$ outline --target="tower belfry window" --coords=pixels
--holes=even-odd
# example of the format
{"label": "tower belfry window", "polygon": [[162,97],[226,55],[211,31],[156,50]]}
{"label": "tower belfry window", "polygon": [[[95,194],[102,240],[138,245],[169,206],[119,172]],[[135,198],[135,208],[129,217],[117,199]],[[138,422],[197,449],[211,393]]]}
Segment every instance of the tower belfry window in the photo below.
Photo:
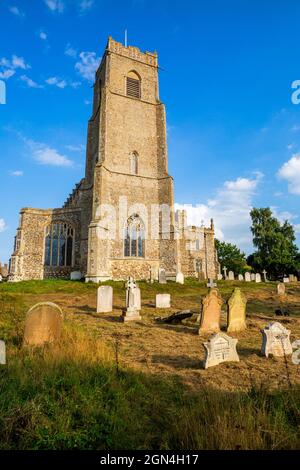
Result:
{"label": "tower belfry window", "polygon": [[141,97],[141,81],[139,76],[134,72],[129,72],[126,78],[126,92],[127,96],[128,96],[140,99]]}

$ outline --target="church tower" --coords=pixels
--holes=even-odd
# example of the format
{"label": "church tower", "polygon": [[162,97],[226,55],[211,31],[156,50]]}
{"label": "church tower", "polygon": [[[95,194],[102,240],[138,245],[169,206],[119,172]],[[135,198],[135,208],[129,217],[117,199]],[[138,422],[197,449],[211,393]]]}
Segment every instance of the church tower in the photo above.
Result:
{"label": "church tower", "polygon": [[140,279],[149,279],[150,272],[157,272],[160,267],[169,272],[177,272],[177,264],[176,243],[174,239],[174,204],[173,179],[168,173],[168,164],[165,108],[159,97],[158,70],[158,58],[156,53],[142,52],[137,47],[126,47],[110,38],[96,76],[94,92],[93,115],[89,123],[86,171],[86,179],[93,187],[93,199],[92,220],[89,227],[87,281],[97,282],[108,279],[124,279],[130,276]]}

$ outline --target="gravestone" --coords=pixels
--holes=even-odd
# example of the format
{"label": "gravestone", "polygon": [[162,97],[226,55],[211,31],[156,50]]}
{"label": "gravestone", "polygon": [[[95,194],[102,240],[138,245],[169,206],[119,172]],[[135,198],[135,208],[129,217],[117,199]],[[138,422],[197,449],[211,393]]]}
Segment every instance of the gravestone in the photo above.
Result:
{"label": "gravestone", "polygon": [[234,281],[235,279],[234,272],[233,271],[229,271],[228,276],[228,280]]}
{"label": "gravestone", "polygon": [[211,288],[207,296],[203,299],[202,306],[202,310],[201,321],[199,331],[199,333],[212,331],[219,332],[220,328],[221,307],[223,302],[221,296],[216,288]]}
{"label": "gravestone", "polygon": [[262,344],[261,353],[267,357],[271,354],[277,357],[282,357],[286,355],[292,354],[292,348],[290,340],[290,330],[288,330],[282,325],[278,322],[274,322],[269,324],[265,329],[261,331],[263,337]]}
{"label": "gravestone", "polygon": [[214,281],[214,280],[210,278],[208,283],[207,286],[209,288],[216,288],[217,286],[216,282],[215,284]]}
{"label": "gravestone", "polygon": [[290,278],[284,277],[283,279],[283,283],[289,283],[290,282],[289,279]]}
{"label": "gravestone", "polygon": [[227,278],[227,268],[225,265],[223,268],[224,276],[225,281]]}
{"label": "gravestone", "polygon": [[289,276],[289,282],[292,283],[294,282],[294,276],[295,275],[291,274]]}
{"label": "gravestone", "polygon": [[261,283],[261,275],[258,273],[256,273],[255,276],[255,282],[257,283]]}
{"label": "gravestone", "polygon": [[97,313],[105,313],[112,312],[113,308],[113,288],[110,286],[100,286],[97,291]]}
{"label": "gravestone", "polygon": [[268,282],[267,277],[267,273],[265,269],[264,269],[262,273],[264,277],[264,282]]}
{"label": "gravestone", "polygon": [[0,284],[3,280],[2,275],[0,273]]}
{"label": "gravestone", "polygon": [[235,288],[233,293],[228,302],[228,323],[227,332],[236,332],[241,331],[246,329],[246,309],[247,301],[245,297],[239,288]]}
{"label": "gravestone", "polygon": [[166,278],[166,273],[165,269],[159,269],[159,283],[161,284],[165,284],[167,283]]}
{"label": "gravestone", "polygon": [[182,272],[178,272],[176,276],[176,283],[182,284],[183,286],[184,282],[184,276]]}
{"label": "gravestone", "polygon": [[218,274],[217,276],[217,280],[219,281],[223,280],[223,278],[222,274]]}
{"label": "gravestone", "polygon": [[135,282],[132,278],[129,278],[126,287],[126,310],[124,310],[121,319],[123,322],[127,322],[141,320],[140,312],[141,308],[141,295],[140,290]]}
{"label": "gravestone", "polygon": [[171,297],[170,294],[157,294],[156,297],[156,308],[170,308]]}
{"label": "gravestone", "polygon": [[79,271],[73,271],[75,272],[71,272],[70,276],[70,280],[75,281],[80,281],[82,278],[83,277],[81,272]]}
{"label": "gravestone", "polygon": [[251,276],[249,272],[246,272],[245,275],[245,282],[250,282],[251,280]]}
{"label": "gravestone", "polygon": [[61,309],[56,304],[48,302],[42,302],[35,305],[27,312],[25,324],[24,345],[33,346],[40,346],[46,343],[51,343],[60,340],[63,318],[63,314]]}
{"label": "gravestone", "polygon": [[244,281],[244,276],[241,274],[238,275],[238,280],[242,282]]}
{"label": "gravestone", "polygon": [[206,355],[204,363],[204,368],[206,369],[224,362],[239,362],[239,357],[236,350],[236,347],[238,340],[230,337],[224,333],[219,333],[214,335],[210,338],[208,342],[204,343],[204,346],[206,350]]}
{"label": "gravestone", "polygon": [[6,363],[6,346],[4,341],[0,340],[0,365],[5,365]]}
{"label": "gravestone", "polygon": [[285,295],[286,288],[284,283],[278,283],[277,286],[277,294],[280,295]]}
{"label": "gravestone", "polygon": [[251,272],[250,277],[251,281],[255,281],[256,279],[256,274],[252,273]]}

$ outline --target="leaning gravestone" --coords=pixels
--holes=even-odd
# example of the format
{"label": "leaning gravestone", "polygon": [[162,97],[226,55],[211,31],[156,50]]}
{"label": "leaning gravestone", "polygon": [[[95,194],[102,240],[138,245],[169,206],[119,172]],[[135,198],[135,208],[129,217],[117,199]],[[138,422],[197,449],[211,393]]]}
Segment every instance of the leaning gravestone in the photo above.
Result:
{"label": "leaning gravestone", "polygon": [[241,274],[238,275],[238,280],[242,282],[244,281],[244,276]]}
{"label": "leaning gravestone", "polygon": [[46,343],[51,343],[60,340],[63,318],[63,314],[61,309],[56,304],[48,302],[43,302],[37,304],[30,309],[26,315],[24,339],[24,344],[30,346],[40,346]]}
{"label": "leaning gravestone", "polygon": [[292,346],[290,340],[290,330],[288,330],[282,325],[278,322],[274,322],[269,324],[265,329],[261,331],[263,338],[261,351],[263,355],[267,357],[271,354],[277,357],[281,357],[292,354]]}
{"label": "leaning gravestone", "polygon": [[178,283],[183,285],[184,283],[184,274],[182,272],[178,272],[176,276],[176,283]]}
{"label": "leaning gravestone", "polygon": [[283,283],[278,283],[277,286],[277,294],[280,295],[285,295],[286,287],[285,289],[285,284]]}
{"label": "leaning gravestone", "polygon": [[156,297],[156,308],[170,308],[171,297],[170,294],[157,294]]}
{"label": "leaning gravestone", "polygon": [[234,281],[235,277],[234,276],[234,272],[233,271],[229,271],[228,276],[228,280]]}
{"label": "leaning gravestone", "polygon": [[258,273],[256,273],[255,276],[255,282],[257,283],[261,283],[261,275]]}
{"label": "leaning gravestone", "polygon": [[166,278],[166,273],[165,269],[160,269],[159,272],[159,283],[161,284],[165,284],[167,283]]}
{"label": "leaning gravestone", "polygon": [[214,335],[209,341],[204,344],[206,351],[206,355],[204,363],[204,368],[206,369],[224,362],[239,362],[239,357],[236,350],[236,347],[238,340],[230,337],[224,333],[219,333]]}
{"label": "leaning gravestone", "polygon": [[6,363],[6,346],[4,341],[0,340],[0,365],[5,365]]}
{"label": "leaning gravestone", "polygon": [[203,299],[201,321],[199,330],[199,334],[206,332],[212,331],[219,332],[220,328],[221,307],[223,302],[218,290],[214,288],[211,288],[207,296]]}
{"label": "leaning gravestone", "polygon": [[249,272],[246,272],[245,275],[245,282],[250,282],[251,280],[251,276]]}
{"label": "leaning gravestone", "polygon": [[236,288],[233,293],[228,302],[228,323],[227,332],[236,332],[241,331],[246,329],[246,309],[247,301],[245,297],[239,288]]}
{"label": "leaning gravestone", "polygon": [[98,288],[97,295],[97,313],[105,313],[112,312],[113,308],[113,288],[110,286],[101,286]]}

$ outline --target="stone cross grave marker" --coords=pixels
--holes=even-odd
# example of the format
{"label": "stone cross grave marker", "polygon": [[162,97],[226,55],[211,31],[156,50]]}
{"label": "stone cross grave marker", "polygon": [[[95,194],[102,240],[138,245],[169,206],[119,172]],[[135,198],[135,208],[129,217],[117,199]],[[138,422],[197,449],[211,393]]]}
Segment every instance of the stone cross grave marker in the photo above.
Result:
{"label": "stone cross grave marker", "polygon": [[100,286],[97,291],[97,313],[107,313],[112,312],[113,308],[113,288],[110,286]]}
{"label": "stone cross grave marker", "polygon": [[264,282],[268,282],[267,277],[267,273],[265,269],[264,269],[262,273],[264,278]]}
{"label": "stone cross grave marker", "polygon": [[265,329],[261,330],[262,336],[263,336],[261,352],[267,357],[271,354],[277,357],[281,357],[292,354],[292,346],[290,340],[290,335],[291,331],[286,329],[285,327],[278,322],[274,322],[269,324]]}
{"label": "stone cross grave marker", "polygon": [[124,310],[121,319],[123,322],[127,322],[141,320],[140,312],[141,308],[141,295],[140,290],[134,280],[130,277],[127,283],[126,288],[126,310]]}
{"label": "stone cross grave marker", "polygon": [[157,294],[156,297],[156,308],[170,308],[171,298],[170,294]]}
{"label": "stone cross grave marker", "polygon": [[217,285],[214,281],[214,280],[210,278],[209,281],[209,283],[207,285],[208,288],[216,288],[217,286]]}
{"label": "stone cross grave marker", "polygon": [[212,336],[209,341],[204,343],[204,346],[206,350],[206,355],[204,363],[204,368],[206,369],[224,362],[239,362],[239,357],[236,350],[236,347],[238,340],[230,337],[224,333],[219,333]]}
{"label": "stone cross grave marker", "polygon": [[219,292],[216,288],[211,288],[207,296],[203,299],[202,306],[202,310],[201,321],[199,331],[199,335],[203,332],[210,332],[208,331],[219,332],[220,328],[221,307],[223,302],[221,296]]}
{"label": "stone cross grave marker", "polygon": [[245,297],[239,288],[235,288],[233,293],[228,302],[228,323],[227,332],[238,332],[246,329],[246,309],[247,301]]}
{"label": "stone cross grave marker", "polygon": [[223,268],[224,276],[225,281],[227,278],[227,268],[225,265]]}
{"label": "stone cross grave marker", "polygon": [[6,346],[4,341],[2,340],[0,340],[0,365],[5,365],[6,363]]}
{"label": "stone cross grave marker", "polygon": [[27,313],[25,322],[24,345],[33,346],[40,346],[46,343],[52,343],[60,340],[63,318],[63,313],[59,306],[53,303],[47,302],[42,302],[33,306]]}

